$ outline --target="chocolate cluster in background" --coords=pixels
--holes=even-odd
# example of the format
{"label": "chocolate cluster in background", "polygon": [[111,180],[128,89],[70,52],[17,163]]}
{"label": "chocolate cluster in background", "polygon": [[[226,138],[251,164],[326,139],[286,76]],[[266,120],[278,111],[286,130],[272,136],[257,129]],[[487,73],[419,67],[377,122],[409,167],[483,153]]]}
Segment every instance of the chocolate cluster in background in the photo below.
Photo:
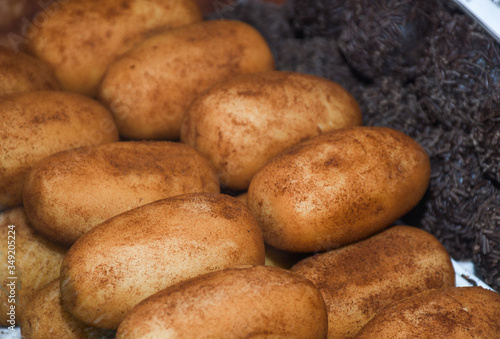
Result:
{"label": "chocolate cluster in background", "polygon": [[249,23],[258,29],[268,41],[275,56],[278,69],[295,71],[318,75],[340,83],[356,97],[363,111],[365,125],[387,126],[405,132],[419,142],[427,151],[431,160],[432,174],[428,192],[419,205],[401,221],[422,228],[437,236],[454,259],[463,260],[472,259],[479,270],[477,274],[496,290],[500,289],[500,45],[450,0],[429,3],[413,0],[384,0],[376,2],[365,0],[289,0],[284,6],[258,1],[238,1],[217,10],[210,18],[238,19]]}

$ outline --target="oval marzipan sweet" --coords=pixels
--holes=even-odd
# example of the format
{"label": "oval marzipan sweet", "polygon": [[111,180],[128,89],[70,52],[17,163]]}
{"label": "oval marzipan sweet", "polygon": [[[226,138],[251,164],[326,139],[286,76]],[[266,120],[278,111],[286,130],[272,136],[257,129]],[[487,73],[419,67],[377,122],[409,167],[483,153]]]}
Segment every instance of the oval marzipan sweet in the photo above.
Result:
{"label": "oval marzipan sweet", "polygon": [[60,85],[52,70],[48,65],[33,57],[21,52],[15,52],[0,45],[0,73],[3,77],[0,77],[0,95],[24,92],[48,90],[60,90]]}
{"label": "oval marzipan sweet", "polygon": [[95,147],[84,147],[55,154],[44,159],[33,168],[26,181],[23,197],[25,207],[28,218],[36,229],[54,241],[66,244],[72,244],[82,235],[100,223],[123,212],[151,202],[180,194],[198,192],[219,192],[219,184],[215,170],[204,157],[191,147],[178,143],[164,142],[117,142]]}
{"label": "oval marzipan sweet", "polygon": [[326,250],[364,239],[387,227],[414,207],[424,195],[430,179],[430,161],[424,149],[407,135],[393,129],[380,127],[353,127],[327,132],[293,147],[271,159],[252,179],[248,192],[247,204],[261,226],[266,243],[280,249],[296,252],[310,252]]}
{"label": "oval marzipan sweet", "polygon": [[121,136],[133,139],[166,139],[173,140],[179,138],[182,118],[192,101],[216,83],[227,80],[238,74],[268,71],[274,69],[274,60],[268,45],[256,29],[243,22],[228,20],[211,20],[185,26],[150,37],[124,56],[111,63],[99,88],[99,98],[113,112]]}
{"label": "oval marzipan sweet", "polygon": [[60,298],[60,283],[59,279],[55,279],[39,290],[30,300],[27,305],[20,323],[21,331],[23,339],[44,339],[53,338],[76,339],[114,339],[114,331],[92,327],[79,321],[65,311],[62,306]]}

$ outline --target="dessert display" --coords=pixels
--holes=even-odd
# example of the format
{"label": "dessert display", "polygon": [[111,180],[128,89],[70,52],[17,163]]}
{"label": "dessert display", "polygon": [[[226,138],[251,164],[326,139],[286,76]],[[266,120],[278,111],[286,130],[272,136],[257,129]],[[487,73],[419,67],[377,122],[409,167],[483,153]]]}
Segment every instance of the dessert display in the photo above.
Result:
{"label": "dessert display", "polygon": [[[442,332],[444,336],[478,332],[497,338],[500,325],[498,293],[480,288],[462,289],[454,259],[473,261],[484,288],[500,289],[500,45],[452,2],[337,0],[257,0],[216,2],[173,0],[50,0],[34,16],[26,3],[7,3],[9,20],[3,25],[0,60],[0,202],[1,334],[19,333],[25,338],[246,338],[250,337],[349,338],[411,333],[408,323],[422,328],[415,336]],[[424,321],[411,315],[409,309],[433,314]]]}

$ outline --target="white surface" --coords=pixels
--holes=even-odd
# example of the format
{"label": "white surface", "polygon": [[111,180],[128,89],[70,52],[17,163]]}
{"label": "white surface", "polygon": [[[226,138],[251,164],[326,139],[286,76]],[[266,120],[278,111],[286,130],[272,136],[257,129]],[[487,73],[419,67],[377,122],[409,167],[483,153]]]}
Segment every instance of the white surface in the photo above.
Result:
{"label": "white surface", "polygon": [[500,43],[500,0],[454,0],[459,5],[468,13],[479,23]]}
{"label": "white surface", "polygon": [[474,275],[474,265],[469,262],[458,262],[452,259],[452,262],[455,270],[456,280],[456,287],[480,286],[486,289],[494,290]]}

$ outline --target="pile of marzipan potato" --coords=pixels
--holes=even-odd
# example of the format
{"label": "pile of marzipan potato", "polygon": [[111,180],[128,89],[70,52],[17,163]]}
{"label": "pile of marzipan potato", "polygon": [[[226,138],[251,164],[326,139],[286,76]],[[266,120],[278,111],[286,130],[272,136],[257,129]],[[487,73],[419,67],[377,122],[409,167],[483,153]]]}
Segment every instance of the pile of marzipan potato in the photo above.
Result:
{"label": "pile of marzipan potato", "polygon": [[500,294],[479,287],[455,288],[455,273],[448,253],[434,236],[416,227],[393,224],[418,204],[428,188],[431,172],[429,157],[420,145],[404,133],[390,128],[362,126],[362,113],[354,97],[337,83],[313,75],[276,71],[272,53],[263,37],[247,23],[228,20],[204,21],[195,0],[56,0],[39,12],[24,33],[9,35],[12,49],[0,48],[0,324],[10,329],[19,325],[23,338],[494,338],[500,338]]}

